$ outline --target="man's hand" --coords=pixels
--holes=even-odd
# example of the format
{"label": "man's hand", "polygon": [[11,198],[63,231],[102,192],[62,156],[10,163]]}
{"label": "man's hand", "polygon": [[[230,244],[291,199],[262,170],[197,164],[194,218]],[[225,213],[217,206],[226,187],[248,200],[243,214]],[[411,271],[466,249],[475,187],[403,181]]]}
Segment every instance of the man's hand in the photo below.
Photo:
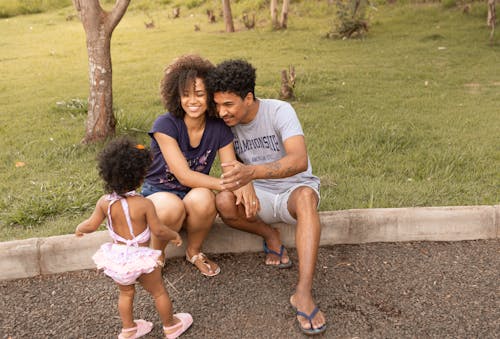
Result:
{"label": "man's hand", "polygon": [[238,189],[233,192],[236,197],[236,205],[244,204],[245,211],[246,217],[249,218],[256,216],[260,208],[260,203],[257,197],[252,183],[248,183],[248,184]]}
{"label": "man's hand", "polygon": [[234,191],[239,188],[246,185],[251,181],[254,170],[252,166],[246,165],[236,160],[234,160],[229,162],[221,163],[221,168],[231,168],[229,171],[225,172],[221,175],[221,184],[224,190]]}

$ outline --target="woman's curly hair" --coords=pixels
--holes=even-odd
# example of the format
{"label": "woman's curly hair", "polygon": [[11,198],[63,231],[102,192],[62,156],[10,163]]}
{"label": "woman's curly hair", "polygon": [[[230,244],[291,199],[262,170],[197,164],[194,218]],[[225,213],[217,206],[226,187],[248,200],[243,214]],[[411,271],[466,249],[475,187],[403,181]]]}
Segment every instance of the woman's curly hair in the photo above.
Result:
{"label": "woman's curly hair", "polygon": [[[185,113],[181,105],[181,93],[195,86],[196,78],[201,78],[206,88],[206,78],[209,72],[214,69],[214,65],[209,60],[201,58],[199,55],[184,55],[176,59],[165,69],[164,74],[160,84],[160,93],[163,105],[171,114],[182,119]],[[216,110],[212,93],[207,90],[207,117],[216,117]]]}
{"label": "woman's curly hair", "polygon": [[107,193],[115,192],[120,195],[122,195],[137,188],[141,185],[149,167],[151,165],[152,159],[150,152],[145,146],[138,144],[134,141],[126,137],[122,137],[113,140],[107,144],[105,148],[98,154],[98,166],[99,174],[104,181],[104,188]]}
{"label": "woman's curly hair", "polygon": [[247,96],[248,92],[252,94],[255,99],[255,95],[256,69],[251,64],[244,60],[238,59],[224,61],[217,65],[215,69],[210,73],[206,80],[206,84],[210,93],[225,92],[233,93],[238,95],[243,99]]}

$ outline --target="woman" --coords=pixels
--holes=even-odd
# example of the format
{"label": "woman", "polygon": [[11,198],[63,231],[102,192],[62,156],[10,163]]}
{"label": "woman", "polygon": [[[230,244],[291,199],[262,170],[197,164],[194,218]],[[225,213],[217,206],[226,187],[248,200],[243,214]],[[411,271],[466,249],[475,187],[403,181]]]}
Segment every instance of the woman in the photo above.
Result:
{"label": "woman", "polygon": [[[252,185],[223,187],[219,178],[211,177],[209,173],[217,152],[221,163],[236,160],[233,145],[233,135],[224,122],[216,116],[216,111],[211,94],[206,91],[205,80],[208,73],[214,68],[213,64],[197,55],[186,55],[177,59],[166,68],[161,84],[161,95],[163,103],[168,112],[158,117],[149,133],[152,139],[151,148],[153,155],[153,163],[147,174],[143,187],[142,194],[153,201],[159,217],[164,224],[178,232],[184,225],[187,232],[187,240],[186,259],[194,265],[206,276],[216,276],[220,271],[219,266],[206,257],[201,250],[203,242],[211,228],[217,213],[215,205],[215,195],[212,190],[220,191],[229,188],[237,193],[243,203],[248,214],[254,216],[259,208]],[[166,245],[165,241],[152,237],[152,247],[163,251]],[[250,204],[256,200],[256,205]]]}

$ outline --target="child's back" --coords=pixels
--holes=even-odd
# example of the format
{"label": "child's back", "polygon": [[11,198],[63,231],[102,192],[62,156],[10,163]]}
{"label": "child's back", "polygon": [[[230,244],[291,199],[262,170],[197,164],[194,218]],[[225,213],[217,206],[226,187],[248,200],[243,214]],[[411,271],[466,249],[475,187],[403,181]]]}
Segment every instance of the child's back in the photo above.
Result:
{"label": "child's back", "polygon": [[[127,214],[130,219],[133,233],[136,236],[148,230],[149,230],[147,219],[146,206],[148,202],[145,197],[143,197],[134,193],[122,198],[128,207],[128,213],[126,213],[127,206],[125,208],[118,195],[109,195],[109,199],[113,199],[108,201],[109,215],[107,210],[106,215],[111,218],[114,233],[120,236],[121,238],[129,240],[133,239],[127,220]],[[140,242],[140,246],[149,246],[149,237],[146,242]],[[121,203],[115,203],[117,198]]]}
{"label": "child's back", "polygon": [[[163,263],[158,262],[162,252],[148,247],[150,236],[150,230],[147,224],[147,220],[145,210],[140,208],[142,202],[145,198],[138,196],[134,190],[123,195],[119,195],[115,193],[110,194],[103,197],[98,204],[103,206],[100,208],[106,208],[107,223],[106,224],[111,237],[114,243],[105,243],[101,247],[92,257],[98,269],[103,269],[104,273],[120,284],[125,285],[133,284],[143,274],[151,273],[157,267]],[[140,226],[134,226],[131,216],[131,209],[139,220]],[[132,206],[128,205],[131,201]]]}

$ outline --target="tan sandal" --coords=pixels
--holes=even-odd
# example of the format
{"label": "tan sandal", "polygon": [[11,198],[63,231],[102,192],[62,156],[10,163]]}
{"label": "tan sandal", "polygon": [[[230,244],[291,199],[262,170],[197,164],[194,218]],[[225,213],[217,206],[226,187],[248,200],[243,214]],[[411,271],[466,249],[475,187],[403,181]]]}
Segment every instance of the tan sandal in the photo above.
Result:
{"label": "tan sandal", "polygon": [[[201,260],[202,264],[206,265],[206,267],[210,270],[211,268],[204,253],[200,252],[192,257],[190,259],[188,254],[186,251],[186,260],[192,264],[196,266],[197,265],[195,263],[199,260]],[[200,270],[200,271],[203,275],[211,277],[215,276],[220,273],[220,268],[218,265],[215,271],[215,272],[211,274],[205,273]]]}

